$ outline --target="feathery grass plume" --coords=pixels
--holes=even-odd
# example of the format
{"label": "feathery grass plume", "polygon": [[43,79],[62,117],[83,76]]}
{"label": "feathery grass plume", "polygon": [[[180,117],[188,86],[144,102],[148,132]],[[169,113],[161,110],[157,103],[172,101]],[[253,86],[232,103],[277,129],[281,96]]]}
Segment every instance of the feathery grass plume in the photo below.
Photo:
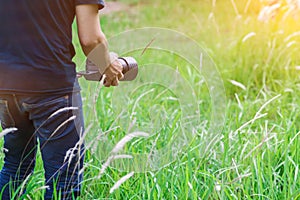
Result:
{"label": "feathery grass plume", "polygon": [[240,126],[239,128],[234,131],[233,136],[235,137],[237,133],[243,129],[250,124],[253,124],[255,121],[268,115],[267,113],[263,113],[265,114],[261,114],[257,116],[256,116],[250,120]]}
{"label": "feathery grass plume", "polygon": [[270,1],[262,0],[263,6],[258,16],[258,20],[260,21],[267,22],[271,19],[275,19],[276,17],[280,17],[280,19],[284,20],[288,18],[288,17],[292,17],[295,18],[299,16],[300,2],[299,0],[276,0]]}
{"label": "feathery grass plume", "polygon": [[256,33],[255,32],[251,32],[249,33],[243,37],[242,42],[242,43],[246,42],[249,38],[256,36]]}
{"label": "feathery grass plume", "polygon": [[248,158],[251,154],[259,148],[261,148],[262,145],[275,137],[275,135],[273,135],[269,137],[268,136],[268,135],[264,138],[263,139],[258,145],[253,148],[252,149],[244,158],[244,159]]}
{"label": "feathery grass plume", "polygon": [[32,199],[28,193],[26,196],[26,198],[28,198],[29,200],[33,200]]}
{"label": "feathery grass plume", "polygon": [[193,190],[193,185],[189,182],[191,181],[188,181],[188,185],[191,190]]}
{"label": "feathery grass plume", "polygon": [[260,115],[261,112],[265,107],[278,98],[282,96],[283,95],[279,94],[270,99],[260,107],[260,108],[255,115],[256,118],[259,114]]}
{"label": "feathery grass plume", "polygon": [[238,105],[238,107],[242,110],[244,110],[244,108],[239,97],[237,93],[235,93],[235,97],[237,101]]}
{"label": "feathery grass plume", "polygon": [[95,152],[97,148],[98,144],[97,142],[101,140],[105,136],[109,133],[119,128],[119,125],[118,127],[114,127],[109,129],[109,130],[102,132],[101,130],[100,132],[95,139],[89,142],[86,146],[86,148],[91,150],[91,152]]}
{"label": "feathery grass plume", "polygon": [[[72,160],[72,158],[74,158],[77,154],[80,158],[81,155],[80,154],[81,147],[84,142],[84,140],[86,136],[86,135],[92,126],[91,123],[83,133],[83,129],[81,126],[80,134],[79,132],[80,137],[78,141],[75,145],[75,146],[71,148],[67,151],[65,156],[64,159],[64,163],[68,157],[69,159],[68,163],[70,164]],[[85,148],[84,153],[86,150]]]}
{"label": "feathery grass plume", "polygon": [[[17,199],[19,199],[25,190],[26,188],[27,183],[28,183],[30,178],[32,174],[31,172],[24,180],[18,188],[17,187],[16,194],[14,194],[19,196],[18,197]],[[11,198],[14,199],[15,199],[16,196],[14,197]]]}
{"label": "feathery grass plume", "polygon": [[247,13],[248,10],[252,0],[248,0],[246,4],[244,9],[244,13]]}
{"label": "feathery grass plume", "polygon": [[116,145],[112,151],[112,153],[117,153],[125,146],[127,142],[131,141],[133,138],[138,137],[148,137],[149,135],[148,133],[142,132],[135,132],[131,133],[122,138]]}
{"label": "feathery grass plume", "polygon": [[62,108],[56,111],[47,118],[49,119],[62,112],[72,110],[77,110],[80,108],[76,107],[66,107]]}
{"label": "feathery grass plume", "polygon": [[221,187],[220,183],[217,182],[214,189],[216,189],[214,190],[218,192],[221,191]]}
{"label": "feathery grass plume", "polygon": [[298,32],[294,32],[286,37],[284,40],[284,42],[288,42],[290,40],[295,37],[300,36],[300,31],[296,31]]}
{"label": "feathery grass plume", "polygon": [[90,165],[94,160],[92,157],[89,161],[85,162],[83,167],[80,169],[78,174],[81,175],[83,174],[88,165]]}
{"label": "feathery grass plume", "polygon": [[75,119],[76,117],[77,116],[72,116],[59,125],[51,135],[51,137],[62,127],[69,122]]}
{"label": "feathery grass plume", "polygon": [[35,189],[33,193],[38,192],[40,190],[49,189],[51,188],[47,185],[43,186],[42,186]]}
{"label": "feathery grass plume", "polygon": [[123,184],[125,182],[134,175],[134,172],[133,171],[124,176],[114,184],[114,185],[110,190],[110,194],[112,193],[122,185],[120,184]]}
{"label": "feathery grass plume", "polygon": [[137,107],[141,99],[148,94],[149,94],[155,91],[155,89],[153,88],[143,93],[136,99],[134,104],[132,110],[136,110]]}
{"label": "feathery grass plume", "polygon": [[[126,144],[134,138],[139,137],[148,137],[149,135],[148,133],[142,132],[133,132],[123,137],[115,146],[111,152],[112,154],[116,154],[117,153],[122,149],[123,149]],[[122,159],[127,158],[131,159],[134,158],[130,155],[113,155],[109,157],[103,165],[98,176],[99,179],[101,176],[105,171],[112,161],[116,159]]]}
{"label": "feathery grass plume", "polygon": [[0,138],[11,132],[17,131],[19,129],[15,128],[7,128],[3,130],[0,134]]}
{"label": "feathery grass plume", "polygon": [[290,139],[288,146],[290,147],[292,144],[296,139],[297,138],[300,136],[300,131],[298,131],[292,139]]}
{"label": "feathery grass plume", "polygon": [[[85,129],[83,133],[84,134],[81,134],[82,132],[82,128],[81,126],[80,134],[80,140],[76,143],[80,144],[83,144],[86,136],[89,132],[91,129],[93,125],[91,124],[89,124]],[[86,147],[88,148],[89,147],[87,143]]]}
{"label": "feathery grass plume", "polygon": [[278,98],[281,97],[281,94],[279,94],[274,97],[270,99],[262,105],[258,111],[257,111],[255,115],[252,119],[245,123],[236,130],[233,135],[235,136],[237,133],[250,124],[251,125],[257,120],[266,116],[267,115],[269,114],[267,113],[261,114],[262,111],[265,107]]}
{"label": "feathery grass plume", "polygon": [[116,159],[131,159],[134,157],[130,155],[113,155],[111,156],[110,156],[104,164],[103,164],[98,176],[99,179],[101,176],[105,171],[112,161]]}
{"label": "feathery grass plume", "polygon": [[280,3],[276,3],[272,5],[267,5],[262,8],[258,16],[258,20],[260,21],[267,22],[271,19],[275,17],[277,13],[280,8],[281,4]]}
{"label": "feathery grass plume", "polygon": [[237,6],[234,0],[231,0],[231,3],[236,14],[236,16],[240,16]]}
{"label": "feathery grass plume", "polygon": [[77,149],[77,145],[76,143],[75,147],[69,149],[66,153],[65,158],[64,156],[64,161],[65,163],[68,158],[68,163],[71,164],[69,163],[73,160],[71,159],[75,157],[75,153],[74,153]]}
{"label": "feathery grass plume", "polygon": [[238,181],[241,182],[242,179],[248,177],[252,175],[251,171],[250,173],[248,173],[241,175],[237,175],[239,176],[235,178],[231,181],[227,183],[225,183],[229,185],[234,183]]}
{"label": "feathery grass plume", "polygon": [[127,132],[131,132],[130,131],[134,126],[136,124],[137,118],[135,117],[133,117],[132,121],[129,125],[127,131]]}
{"label": "feathery grass plume", "polygon": [[216,0],[212,0],[212,7],[215,8],[216,6]]}
{"label": "feathery grass plume", "polygon": [[294,162],[296,161],[294,160],[290,157],[288,157],[288,160],[291,162],[295,169],[294,182],[297,182],[297,177],[299,177],[298,174],[299,170],[299,166],[298,163]]}
{"label": "feathery grass plume", "polygon": [[232,158],[232,162],[235,169],[236,173],[238,176],[239,177],[240,177],[240,173],[239,172],[238,167],[234,158]]}
{"label": "feathery grass plume", "polygon": [[[69,160],[73,157],[71,156],[75,156],[71,153],[75,150],[73,148],[69,149],[66,153],[66,154],[64,158],[64,163],[52,176],[48,179],[50,180],[56,175],[63,166],[65,166],[66,162],[65,162],[68,157],[68,155],[70,159],[68,160],[71,161]],[[75,119],[76,119],[76,116],[74,115],[72,116],[60,124],[54,131],[50,136],[49,139],[53,137],[58,130],[66,124]],[[45,147],[44,146],[48,143],[46,141],[44,145],[40,147],[41,149]],[[48,183],[47,181],[46,185]],[[69,165],[69,161],[68,163]]]}
{"label": "feathery grass plume", "polygon": [[246,90],[246,86],[241,83],[234,80],[229,80],[231,84],[235,85],[235,86],[239,87],[244,90]]}
{"label": "feathery grass plume", "polygon": [[[68,161],[68,165],[69,167],[71,163],[73,158],[77,156],[79,161],[81,159],[82,159],[86,151],[86,148],[82,149],[82,146],[84,142],[84,139],[92,126],[91,123],[83,133],[83,127],[81,127],[79,135],[80,135],[80,137],[78,141],[73,148],[71,148],[67,151],[65,156],[64,159],[64,163],[66,163],[66,159],[69,158]],[[81,167],[83,168],[79,170],[79,168],[80,162],[77,162],[75,166],[71,176],[75,176],[76,172],[78,171],[78,175],[76,175],[77,177],[78,176],[84,172],[85,166]],[[73,182],[69,182],[65,187],[66,188],[70,187],[70,186],[72,183]],[[83,153],[81,153],[82,151],[83,149]]]}
{"label": "feathery grass plume", "polygon": [[162,133],[158,133],[158,134],[153,143],[149,153],[148,156],[147,161],[148,163],[153,155],[154,151],[154,150],[156,146],[158,140],[161,134]]}
{"label": "feathery grass plume", "polygon": [[[76,119],[76,116],[72,115],[74,116],[72,116],[60,124],[53,132],[48,139],[50,139],[56,134],[58,130],[64,126],[66,124],[75,119]],[[44,146],[48,143],[46,141],[45,143],[41,148],[41,149],[45,147]],[[40,128],[42,126],[41,124]]]}
{"label": "feathery grass plume", "polygon": [[99,84],[100,86],[98,87],[96,92],[95,93],[95,94],[92,99],[92,109],[94,113],[95,121],[97,122],[99,121],[96,107],[95,105],[97,105],[97,100],[99,96],[101,90],[103,86],[103,82],[104,78],[103,77]]}
{"label": "feathery grass plume", "polygon": [[288,48],[292,46],[297,44],[297,42],[296,41],[292,41],[286,44],[286,48]]}

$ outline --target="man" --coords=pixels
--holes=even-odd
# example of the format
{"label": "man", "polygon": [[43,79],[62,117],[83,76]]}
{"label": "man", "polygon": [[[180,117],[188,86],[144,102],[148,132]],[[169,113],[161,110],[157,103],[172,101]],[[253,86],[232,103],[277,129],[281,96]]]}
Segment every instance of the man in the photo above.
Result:
{"label": "man", "polygon": [[105,37],[101,30],[97,11],[105,6],[103,0],[24,0],[20,1],[10,0],[0,0],[0,121],[3,129],[14,127],[18,129],[4,136],[4,164],[0,176],[0,195],[3,200],[12,199],[14,194],[17,199],[21,194],[14,193],[24,180],[32,173],[37,149],[37,143],[39,144],[43,161],[47,188],[45,194],[45,199],[52,199],[54,190],[63,199],[73,199],[80,195],[80,184],[82,180],[84,145],[81,139],[84,130],[81,103],[80,89],[76,77],[75,64],[71,61],[75,53],[72,43],[72,33],[71,26],[76,14],[78,33],[83,52],[87,55],[93,50],[99,53],[99,63],[108,64],[102,68],[106,76],[105,86],[118,86],[118,80],[123,77],[120,63],[110,60]]}

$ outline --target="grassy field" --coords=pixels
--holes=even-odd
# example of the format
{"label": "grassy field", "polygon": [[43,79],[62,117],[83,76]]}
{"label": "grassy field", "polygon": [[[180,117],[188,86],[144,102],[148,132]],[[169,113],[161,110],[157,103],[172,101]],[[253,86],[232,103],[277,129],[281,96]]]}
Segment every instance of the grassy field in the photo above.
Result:
{"label": "grassy field", "polygon": [[[204,75],[198,72],[184,56],[167,51],[150,48],[144,52],[140,49],[130,51],[124,54],[135,57],[143,70],[149,65],[154,67],[149,75],[154,81],[173,78],[167,73],[161,73],[157,67],[166,66],[179,72],[187,87],[180,88],[186,95],[186,102],[194,105],[187,105],[189,111],[198,108],[201,114],[186,130],[193,132],[193,136],[177,155],[164,161],[157,158],[157,165],[143,170],[138,170],[142,162],[133,163],[124,161],[126,170],[118,168],[122,162],[106,169],[104,173],[98,176],[109,152],[123,137],[133,131],[151,132],[150,137],[138,137],[128,142],[122,154],[150,153],[154,149],[161,149],[170,143],[175,149],[183,139],[178,136],[184,113],[181,109],[181,103],[172,90],[158,83],[141,85],[130,95],[132,102],[127,102],[128,110],[135,111],[136,121],[132,118],[124,122],[124,118],[117,119],[119,106],[126,102],[121,95],[128,92],[134,83],[122,83],[119,88],[101,88],[98,84],[81,81],[87,125],[90,129],[87,135],[87,142],[93,142],[97,144],[87,152],[83,187],[81,199],[205,199],[256,199],[293,200],[300,199],[300,175],[299,171],[300,157],[300,128],[299,121],[300,105],[299,58],[300,42],[300,24],[292,17],[283,18],[281,13],[266,22],[256,20],[260,9],[259,0],[222,0],[218,1],[206,0],[165,1],[161,0],[119,0],[130,6],[128,10],[101,16],[101,24],[108,39],[126,30],[147,27],[158,27],[171,29],[183,33],[192,40],[198,43],[215,64],[220,76],[219,83],[224,84],[225,91],[215,105],[213,99],[220,94],[212,94]],[[34,174],[28,184],[24,199],[42,199],[43,174],[41,160],[39,159]],[[207,139],[215,129],[208,129],[212,121],[219,121],[212,117],[212,112],[220,112],[221,119],[218,128],[221,132],[216,135],[213,145],[206,146]],[[77,54],[74,60],[82,70],[84,59],[76,36],[74,40]],[[116,182],[131,171],[135,174],[114,190],[110,192]],[[139,38],[130,38],[123,43],[136,43]],[[179,40],[172,41],[184,48],[186,42]],[[194,55],[193,49],[189,50],[186,54]],[[155,124],[154,128],[149,125],[153,119]],[[111,50],[119,49],[112,44]],[[135,127],[130,129],[131,122]],[[223,112],[226,117],[222,120]]]}

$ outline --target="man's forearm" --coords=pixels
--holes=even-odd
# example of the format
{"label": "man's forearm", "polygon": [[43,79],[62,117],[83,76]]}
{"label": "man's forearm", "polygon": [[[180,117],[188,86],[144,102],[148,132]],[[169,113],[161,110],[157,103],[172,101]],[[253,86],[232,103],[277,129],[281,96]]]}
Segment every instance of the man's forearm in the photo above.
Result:
{"label": "man's forearm", "polygon": [[94,36],[93,38],[89,38],[84,40],[81,40],[81,46],[83,51],[86,56],[88,56],[90,52],[96,48],[97,46],[101,45],[102,49],[103,49],[103,53],[107,53],[107,56],[109,52],[108,47],[108,43],[104,34],[102,32],[102,34],[98,36]]}

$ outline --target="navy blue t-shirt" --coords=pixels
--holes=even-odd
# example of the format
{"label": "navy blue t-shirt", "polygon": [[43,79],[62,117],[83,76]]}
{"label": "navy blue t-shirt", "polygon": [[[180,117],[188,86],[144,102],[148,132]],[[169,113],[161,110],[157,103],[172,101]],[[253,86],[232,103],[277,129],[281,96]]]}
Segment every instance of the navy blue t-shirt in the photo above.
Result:
{"label": "navy blue t-shirt", "polygon": [[103,0],[0,0],[0,93],[45,93],[52,92],[56,93],[63,92],[70,92],[79,88],[78,84],[73,85],[76,81],[76,77],[75,64],[71,61],[75,53],[72,43],[72,25],[75,15],[75,6],[79,4],[98,4],[101,9],[104,5]]}

